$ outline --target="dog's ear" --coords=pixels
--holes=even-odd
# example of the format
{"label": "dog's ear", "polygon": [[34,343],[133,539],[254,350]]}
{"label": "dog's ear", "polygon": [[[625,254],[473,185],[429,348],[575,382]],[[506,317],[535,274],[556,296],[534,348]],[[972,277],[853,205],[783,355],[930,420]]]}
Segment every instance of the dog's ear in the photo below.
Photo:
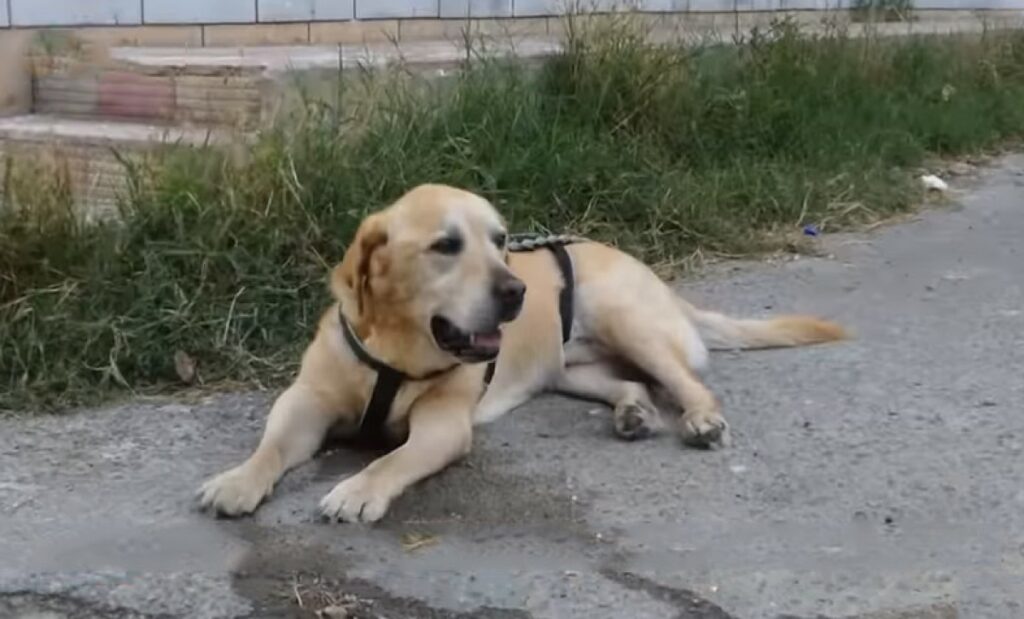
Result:
{"label": "dog's ear", "polygon": [[331,280],[331,288],[337,298],[343,299],[345,288],[355,295],[358,313],[363,316],[369,303],[372,260],[375,252],[388,242],[385,213],[375,213],[364,220],[359,227],[342,260],[333,270]]}

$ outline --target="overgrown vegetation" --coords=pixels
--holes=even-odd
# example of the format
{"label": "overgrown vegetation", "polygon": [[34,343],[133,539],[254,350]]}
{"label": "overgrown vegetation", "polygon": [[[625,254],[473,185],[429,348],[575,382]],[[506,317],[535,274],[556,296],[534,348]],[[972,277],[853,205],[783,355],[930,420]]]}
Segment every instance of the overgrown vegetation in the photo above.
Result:
{"label": "overgrown vegetation", "polygon": [[850,10],[853,21],[860,22],[890,22],[911,21],[913,17],[913,0],[853,0]]}
{"label": "overgrown vegetation", "polygon": [[501,208],[515,229],[569,230],[616,243],[653,261],[676,261],[698,250],[733,254],[772,248],[803,222],[832,227],[871,221],[907,209],[920,197],[909,170],[930,154],[954,154],[989,147],[1024,131],[1024,34],[1017,32],[962,38],[853,39],[837,31],[809,38],[784,22],[734,45],[683,49],[650,45],[628,28],[572,36],[566,51],[537,70],[497,61],[476,61],[447,82],[382,76],[348,81],[340,108],[311,104],[303,118],[266,131],[239,165],[213,150],[178,151],[132,171],[133,189],[123,202],[120,222],[85,226],[71,214],[68,192],[16,169],[6,172],[0,223],[0,408],[37,409],[86,402],[109,393],[175,384],[174,354],[181,350],[197,362],[202,381],[277,381],[292,372],[326,302],[325,273],[341,254],[359,219],[421,181],[447,182],[481,192]]}

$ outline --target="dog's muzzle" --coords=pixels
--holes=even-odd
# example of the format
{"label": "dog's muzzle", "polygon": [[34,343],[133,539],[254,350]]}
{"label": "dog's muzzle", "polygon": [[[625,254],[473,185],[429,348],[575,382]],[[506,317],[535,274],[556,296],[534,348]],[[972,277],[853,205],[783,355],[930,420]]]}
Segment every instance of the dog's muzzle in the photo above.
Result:
{"label": "dog's muzzle", "polygon": [[525,284],[517,278],[510,276],[496,283],[494,287],[493,294],[498,307],[498,318],[499,322],[508,322],[515,319],[521,310],[525,296],[526,288]]}
{"label": "dog's muzzle", "polygon": [[472,363],[490,361],[496,358],[500,350],[502,336],[500,325],[515,319],[521,311],[525,297],[526,287],[523,282],[513,276],[509,275],[495,282],[492,291],[494,314],[491,325],[471,331],[463,329],[447,318],[439,315],[432,317],[430,327],[433,338],[441,349],[464,361]]}

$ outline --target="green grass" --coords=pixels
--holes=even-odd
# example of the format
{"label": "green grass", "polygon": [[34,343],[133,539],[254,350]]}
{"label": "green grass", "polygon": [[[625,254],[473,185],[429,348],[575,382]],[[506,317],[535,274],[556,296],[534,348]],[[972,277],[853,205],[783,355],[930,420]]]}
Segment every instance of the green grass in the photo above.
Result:
{"label": "green grass", "polygon": [[675,263],[696,252],[745,253],[776,248],[803,222],[838,228],[878,220],[913,207],[921,196],[910,170],[928,157],[960,154],[996,146],[1022,134],[1024,123],[1024,34],[1013,32],[971,38],[853,39],[838,31],[809,38],[785,22],[733,45],[683,49],[651,46],[627,27],[573,35],[566,52],[534,69],[496,61],[475,61],[456,77],[432,81],[392,75],[347,78],[337,107],[310,103],[303,114],[265,132],[241,161],[211,150],[177,150],[132,168],[133,189],[122,202],[120,223],[83,225],[73,215],[65,182],[14,165],[4,173],[4,206],[0,211],[0,408],[40,410],[95,401],[113,394],[175,386],[174,354],[182,350],[196,360],[205,384],[227,381],[278,383],[292,372],[328,298],[324,281],[361,217],[423,181],[446,182],[480,191],[503,210],[514,229],[569,230],[618,244],[653,262]]}
{"label": "green grass", "polygon": [[856,22],[888,22],[913,21],[913,0],[853,0],[850,10],[851,19]]}

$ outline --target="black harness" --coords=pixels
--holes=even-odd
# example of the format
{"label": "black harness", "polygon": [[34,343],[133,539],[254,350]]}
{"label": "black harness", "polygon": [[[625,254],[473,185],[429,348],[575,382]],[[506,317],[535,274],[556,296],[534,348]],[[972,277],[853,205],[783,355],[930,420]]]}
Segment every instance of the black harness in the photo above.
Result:
{"label": "black harness", "polygon": [[380,444],[386,442],[384,427],[395,398],[403,383],[408,380],[415,381],[432,379],[447,373],[460,364],[456,363],[451,366],[419,376],[411,376],[387,364],[373,356],[365,347],[342,312],[339,304],[339,318],[346,342],[360,362],[375,371],[378,375],[361,420],[358,435],[366,443]]}
{"label": "black harness", "polygon": [[[374,357],[366,348],[339,307],[339,319],[346,342],[359,361],[377,373],[377,378],[362,417],[358,433],[360,440],[378,443],[386,440],[385,425],[398,392],[405,381],[419,381],[433,379],[448,372],[461,364],[457,364],[419,376],[411,376]],[[559,295],[559,311],[561,319],[563,344],[569,341],[573,325],[575,280],[572,260],[564,246],[583,240],[567,235],[542,236],[534,235],[510,235],[507,251],[515,253],[547,249],[554,255],[564,283]],[[490,384],[496,368],[496,359],[487,365],[484,380],[485,384]]]}
{"label": "black harness", "polygon": [[[564,235],[552,236],[522,235],[511,235],[509,239],[508,250],[514,253],[530,252],[539,249],[547,249],[552,252],[563,279],[563,286],[559,295],[559,313],[561,318],[562,336],[563,345],[570,340],[574,314],[574,300],[575,278],[572,260],[564,246],[582,240],[578,238]],[[494,375],[496,368],[496,359],[487,364],[484,380],[485,384],[489,385]]]}

